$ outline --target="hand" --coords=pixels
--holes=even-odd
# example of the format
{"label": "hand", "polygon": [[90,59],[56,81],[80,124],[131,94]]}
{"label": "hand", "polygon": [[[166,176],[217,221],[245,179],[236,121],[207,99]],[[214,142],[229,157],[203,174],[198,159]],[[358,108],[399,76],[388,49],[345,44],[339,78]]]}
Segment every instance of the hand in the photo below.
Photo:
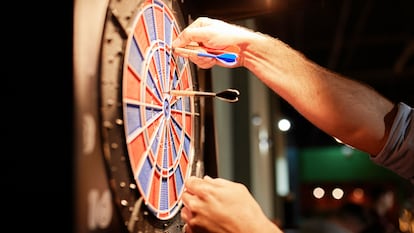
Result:
{"label": "hand", "polygon": [[[213,49],[224,49],[231,46],[234,47],[238,47],[239,52],[243,50],[244,43],[249,39],[247,38],[254,36],[255,33],[246,28],[224,22],[219,20],[202,17],[200,17],[182,31],[178,37],[174,40],[172,46],[175,48],[184,47],[191,43],[195,42],[202,46]],[[189,56],[190,60],[201,68],[210,68],[215,65],[218,65],[228,67],[228,66],[212,58],[199,57],[195,56]],[[239,55],[238,63],[230,67],[242,66],[243,60],[242,51]]]}
{"label": "hand", "polygon": [[219,178],[213,179],[207,176],[203,179],[194,177],[189,177],[184,185],[186,189],[182,197],[184,205],[181,212],[181,217],[187,224],[185,229],[187,233],[207,232],[214,233],[228,233],[232,232],[243,233],[243,232],[250,233],[258,232],[262,233],[269,232],[276,233],[281,232],[274,223],[267,218],[258,204],[244,185]]}

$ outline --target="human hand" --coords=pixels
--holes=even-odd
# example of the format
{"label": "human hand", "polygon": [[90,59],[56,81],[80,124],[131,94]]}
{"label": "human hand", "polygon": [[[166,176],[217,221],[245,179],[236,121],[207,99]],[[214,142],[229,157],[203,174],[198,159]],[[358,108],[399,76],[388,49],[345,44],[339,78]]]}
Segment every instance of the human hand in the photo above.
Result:
{"label": "human hand", "polygon": [[281,232],[274,223],[269,220],[265,215],[258,204],[254,199],[247,188],[242,184],[218,178],[213,179],[205,175],[204,179],[193,177],[189,177],[184,185],[186,189],[182,196],[184,206],[181,211],[181,217],[186,222],[185,233],[197,233],[201,232],[218,233],[229,233],[233,232],[242,233],[252,233],[257,232],[264,233],[269,232],[276,233]]}
{"label": "human hand", "polygon": [[180,33],[177,38],[173,41],[172,48],[181,48],[194,43],[206,48],[221,50],[225,50],[231,47],[232,52],[235,50],[240,51],[238,60],[236,64],[228,65],[218,61],[213,58],[209,58],[194,56],[190,56],[186,54],[177,53],[182,56],[187,57],[199,67],[207,69],[215,65],[218,65],[226,67],[235,67],[242,66],[243,62],[243,54],[241,53],[250,37],[254,36],[254,32],[246,28],[236,25],[230,24],[220,20],[203,17],[198,18]]}

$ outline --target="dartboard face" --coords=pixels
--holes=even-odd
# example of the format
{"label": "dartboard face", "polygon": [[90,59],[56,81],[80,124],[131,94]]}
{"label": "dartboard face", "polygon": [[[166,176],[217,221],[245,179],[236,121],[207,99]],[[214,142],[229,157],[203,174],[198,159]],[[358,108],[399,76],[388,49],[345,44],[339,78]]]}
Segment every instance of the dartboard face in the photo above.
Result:
{"label": "dartboard face", "polygon": [[187,59],[172,53],[172,42],[189,23],[190,17],[182,11],[190,9],[181,0],[120,0],[98,1],[91,5],[89,0],[80,0],[75,3],[74,40],[75,133],[76,198],[76,232],[83,233],[96,232],[140,232],[145,233],[160,232],[181,233],[186,226],[180,215],[182,204],[181,199],[186,179],[192,175],[199,176],[217,174],[216,163],[212,102],[206,98],[170,95],[170,90],[199,90],[211,87],[210,82],[206,75]]}
{"label": "dartboard face", "polygon": [[190,174],[194,151],[194,125],[196,112],[193,98],[172,96],[167,93],[171,90],[192,90],[194,86],[190,66],[188,60],[172,54],[172,41],[176,38],[180,31],[177,21],[167,6],[160,1],[146,1],[135,19],[132,32],[129,37],[127,42],[122,81],[122,101],[124,121],[124,128],[129,164],[140,194],[151,212],[159,219],[171,219],[180,208],[184,182]]}

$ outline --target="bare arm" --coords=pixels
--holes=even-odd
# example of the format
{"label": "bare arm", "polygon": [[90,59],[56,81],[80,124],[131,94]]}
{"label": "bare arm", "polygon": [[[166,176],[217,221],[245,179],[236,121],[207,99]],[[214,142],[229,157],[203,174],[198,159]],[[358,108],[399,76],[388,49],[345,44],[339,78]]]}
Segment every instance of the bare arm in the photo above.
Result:
{"label": "bare arm", "polygon": [[[227,46],[237,45],[241,52],[238,66],[244,66],[275,92],[287,101],[300,113],[317,127],[325,132],[358,149],[374,155],[380,152],[386,141],[395,113],[393,103],[368,86],[359,82],[342,76],[326,69],[311,61],[300,53],[281,41],[266,35],[220,21],[206,18],[200,18],[182,32],[179,37],[174,43],[175,46],[183,46],[191,42],[195,41],[208,47],[221,49]],[[202,68],[208,68],[214,65],[222,65],[211,59],[193,57],[189,58]]]}
{"label": "bare arm", "polygon": [[301,54],[280,41],[265,35],[261,35],[248,42],[248,46],[243,50],[244,66],[254,73],[257,77],[288,102],[300,113],[316,126],[327,133],[356,148],[375,155],[381,150],[385,142],[392,123],[394,104],[370,87],[357,81],[342,76],[326,69],[309,60]]}

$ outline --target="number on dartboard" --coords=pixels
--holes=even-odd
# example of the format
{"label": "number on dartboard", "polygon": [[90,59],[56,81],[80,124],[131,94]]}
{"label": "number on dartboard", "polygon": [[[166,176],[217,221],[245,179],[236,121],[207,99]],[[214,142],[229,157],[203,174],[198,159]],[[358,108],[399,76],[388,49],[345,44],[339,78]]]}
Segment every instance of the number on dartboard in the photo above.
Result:
{"label": "number on dartboard", "polygon": [[112,198],[111,194],[109,190],[105,190],[101,193],[95,189],[91,189],[88,194],[88,207],[87,209],[88,213],[87,218],[88,226],[89,230],[104,229],[108,227],[112,219],[113,212],[112,205]]}

